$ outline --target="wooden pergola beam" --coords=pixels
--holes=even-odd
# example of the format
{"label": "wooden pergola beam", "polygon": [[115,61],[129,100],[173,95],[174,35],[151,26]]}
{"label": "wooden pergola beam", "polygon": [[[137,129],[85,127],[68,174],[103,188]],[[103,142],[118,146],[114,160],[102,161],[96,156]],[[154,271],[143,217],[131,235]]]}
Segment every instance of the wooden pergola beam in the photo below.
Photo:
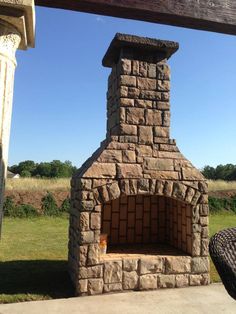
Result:
{"label": "wooden pergola beam", "polygon": [[36,5],[48,7],[65,9],[110,16],[146,21],[183,27],[223,33],[236,35],[236,0],[83,0],[35,0]]}

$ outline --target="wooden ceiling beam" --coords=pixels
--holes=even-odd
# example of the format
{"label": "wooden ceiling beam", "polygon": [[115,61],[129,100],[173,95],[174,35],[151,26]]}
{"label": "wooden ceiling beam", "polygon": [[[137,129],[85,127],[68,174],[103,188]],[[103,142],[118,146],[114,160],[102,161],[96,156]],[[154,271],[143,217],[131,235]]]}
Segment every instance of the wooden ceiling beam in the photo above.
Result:
{"label": "wooden ceiling beam", "polygon": [[65,9],[110,16],[151,22],[171,25],[189,28],[209,31],[236,35],[236,0],[95,0],[35,0],[36,5],[48,7]]}

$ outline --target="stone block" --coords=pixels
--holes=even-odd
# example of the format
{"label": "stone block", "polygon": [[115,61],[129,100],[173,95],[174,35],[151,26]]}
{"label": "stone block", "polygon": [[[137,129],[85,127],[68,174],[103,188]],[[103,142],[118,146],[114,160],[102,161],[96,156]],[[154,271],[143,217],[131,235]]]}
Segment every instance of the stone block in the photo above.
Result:
{"label": "stone block", "polygon": [[129,87],[128,90],[128,96],[129,98],[138,99],[140,95],[140,89],[132,87]]}
{"label": "stone block", "polygon": [[176,278],[176,287],[179,288],[188,287],[189,285],[189,275],[187,274],[183,274],[181,275],[177,275]]}
{"label": "stone block", "polygon": [[131,73],[132,67],[131,60],[125,59],[121,59],[120,66],[120,68],[121,74],[130,75]]}
{"label": "stone block", "polygon": [[186,192],[185,201],[187,203],[191,203],[193,198],[195,194],[195,190],[193,188],[189,187],[188,188]]}
{"label": "stone block", "polygon": [[206,204],[201,204],[203,205],[199,205],[199,209],[201,217],[202,216],[208,216],[209,212],[209,206]]}
{"label": "stone block", "polygon": [[150,188],[149,179],[140,179],[138,182],[138,193],[141,194],[149,194],[150,190]]}
{"label": "stone block", "polygon": [[202,238],[208,238],[209,236],[209,230],[208,226],[205,226],[201,228],[201,232]]}
{"label": "stone block", "polygon": [[140,108],[128,108],[126,109],[127,119],[127,123],[136,125],[145,124],[145,113],[144,109]]}
{"label": "stone block", "polygon": [[147,66],[148,73],[148,77],[151,78],[156,78],[156,64],[152,64],[148,63],[148,68]]}
{"label": "stone block", "polygon": [[184,200],[185,198],[185,196],[187,188],[186,186],[178,182],[174,182],[173,187],[173,192],[172,197],[176,198],[180,200]]}
{"label": "stone block", "polygon": [[77,290],[79,294],[86,293],[87,293],[88,289],[88,280],[86,279],[84,280],[80,280],[78,281],[78,285]]}
{"label": "stone block", "polygon": [[157,289],[157,275],[155,274],[150,274],[146,275],[140,276],[140,280],[139,287],[140,290],[150,290]]}
{"label": "stone block", "polygon": [[78,223],[79,227],[78,225],[80,231],[89,231],[90,229],[89,222],[90,218],[89,217],[89,213],[87,212],[81,212],[79,216],[79,221],[78,219],[79,225]]}
{"label": "stone block", "polygon": [[162,112],[160,111],[148,109],[146,111],[146,124],[152,126],[161,126],[162,124]]}
{"label": "stone block", "polygon": [[89,279],[88,282],[88,293],[89,295],[93,295],[102,294],[103,292],[103,288],[104,282],[103,284],[103,279]]}
{"label": "stone block", "polygon": [[159,257],[148,257],[146,258],[141,258],[140,263],[140,274],[142,275],[154,273],[158,273],[162,272],[164,267],[163,258]]}
{"label": "stone block", "polygon": [[173,160],[171,159],[152,158],[145,157],[144,160],[144,169],[150,170],[163,171],[173,171],[174,169]]}
{"label": "stone block", "polygon": [[136,155],[134,151],[130,151],[127,150],[122,152],[123,154],[122,153],[123,157],[123,162],[126,163],[135,163],[136,161]]}
{"label": "stone block", "polygon": [[201,195],[202,194],[198,191],[196,191],[193,198],[191,202],[192,205],[196,205],[198,202]]}
{"label": "stone block", "polygon": [[170,125],[170,112],[168,111],[164,111],[163,117],[163,121],[162,122],[164,127],[169,127]]}
{"label": "stone block", "polygon": [[141,99],[151,100],[156,101],[162,100],[162,96],[161,92],[156,91],[142,90],[139,95]]}
{"label": "stone block", "polygon": [[158,80],[157,83],[157,89],[158,91],[162,91],[166,92],[170,91],[170,81],[168,80]]}
{"label": "stone block", "polygon": [[201,244],[201,255],[204,256],[208,256],[209,254],[209,239],[202,239]]}
{"label": "stone block", "polygon": [[138,276],[136,271],[126,272],[125,270],[123,273],[123,289],[126,290],[133,290],[138,288],[138,282],[139,276]]}
{"label": "stone block", "polygon": [[78,256],[79,256],[78,260],[79,266],[85,266],[87,262],[87,257],[88,247],[85,245],[81,246],[79,248]]}
{"label": "stone block", "polygon": [[[154,128],[154,136],[157,137],[169,138],[169,127],[164,127],[158,126]],[[160,126],[162,123],[162,119],[160,122]]]}
{"label": "stone block", "polygon": [[82,231],[84,232],[80,232],[80,244],[86,244],[93,243],[94,241],[94,232],[92,231]]}
{"label": "stone block", "polygon": [[139,63],[139,75],[143,77],[147,77],[147,62],[143,62],[141,60]]}
{"label": "stone block", "polygon": [[158,275],[157,278],[157,284],[158,288],[174,288],[175,286],[175,275]]}
{"label": "stone block", "polygon": [[204,216],[200,217],[200,222],[201,226],[208,226],[209,224],[209,217],[207,216],[202,217]]}
{"label": "stone block", "polygon": [[192,255],[195,256],[200,256],[201,252],[201,234],[199,233],[193,233],[192,238]]}
{"label": "stone block", "polygon": [[132,74],[135,75],[139,75],[139,61],[133,60],[132,61]]}
{"label": "stone block", "polygon": [[121,98],[120,101],[120,106],[123,107],[133,107],[134,105],[134,99],[126,98]]}
{"label": "stone block", "polygon": [[135,99],[135,104],[134,102],[135,107],[148,108],[152,108],[152,103],[154,102],[147,100],[145,100]]}
{"label": "stone block", "polygon": [[108,202],[110,199],[109,193],[107,187],[108,186],[103,185],[105,186],[98,187],[99,196],[102,200],[104,202]]}
{"label": "stone block", "polygon": [[203,179],[203,175],[200,172],[200,171],[194,168],[183,168],[182,170],[183,180],[191,181],[194,180],[201,180]]}
{"label": "stone block", "polygon": [[78,186],[79,184],[79,189],[84,190],[91,190],[92,186],[92,180],[86,179],[79,179]]}
{"label": "stone block", "polygon": [[136,143],[138,142],[138,138],[137,136],[123,135],[125,136],[121,136],[119,137],[120,141],[120,142],[129,143]]}
{"label": "stone block", "polygon": [[192,259],[192,273],[205,273],[209,272],[209,261],[208,257],[195,257],[193,258]]}
{"label": "stone block", "polygon": [[104,282],[107,283],[118,283],[122,282],[122,261],[115,261],[111,262],[105,262],[104,265]]}
{"label": "stone block", "polygon": [[80,279],[97,278],[102,278],[103,276],[103,265],[96,265],[98,266],[86,267],[81,267],[79,270],[79,277]]}
{"label": "stone block", "polygon": [[193,206],[192,211],[192,223],[195,224],[199,224],[200,217],[199,210],[199,205],[195,206]]}
{"label": "stone block", "polygon": [[118,96],[121,97],[128,97],[128,87],[124,86],[120,86],[119,90],[117,91],[119,92]]}
{"label": "stone block", "polygon": [[121,162],[122,160],[122,152],[118,150],[104,150],[97,160],[98,162],[105,163],[112,163]]}
{"label": "stone block", "polygon": [[147,145],[137,145],[136,150],[137,156],[140,157],[149,156],[151,157],[152,155],[152,151],[153,153],[152,147]]}
{"label": "stone block", "polygon": [[174,171],[164,171],[148,170],[144,169],[144,175],[149,175],[149,177],[153,179],[164,180],[178,180],[179,178],[179,173]]}
{"label": "stone block", "polygon": [[121,86],[136,87],[136,78],[135,76],[125,75],[121,75],[120,78],[120,84]]}
{"label": "stone block", "polygon": [[166,272],[167,274],[182,273],[187,273],[191,272],[191,258],[189,257],[175,256],[173,257],[166,257]]}
{"label": "stone block", "polygon": [[98,163],[96,162],[92,164],[92,165],[83,175],[83,177],[92,178],[114,178],[116,175],[116,168],[114,163]]}
{"label": "stone block", "polygon": [[137,180],[129,180],[129,186],[130,194],[133,195],[137,194]]}
{"label": "stone block", "polygon": [[80,211],[92,211],[94,208],[94,201],[88,200],[83,200],[79,202],[79,205]]}
{"label": "stone block", "polygon": [[159,195],[163,195],[164,191],[165,182],[161,181],[156,181],[156,194]]}
{"label": "stone block", "polygon": [[97,244],[91,244],[93,245],[89,245],[88,252],[88,265],[95,265],[99,263],[100,259],[100,252],[99,245]]}
{"label": "stone block", "polygon": [[100,230],[101,226],[101,214],[99,213],[91,213],[91,229],[94,230]]}
{"label": "stone block", "polygon": [[117,167],[117,174],[118,178],[126,178],[124,179],[133,178],[140,178],[143,176],[142,173],[142,168],[140,165],[136,164],[118,164]]}
{"label": "stone block", "polygon": [[190,286],[195,286],[206,285],[210,284],[210,279],[208,274],[204,274],[200,275],[190,275]]}
{"label": "stone block", "polygon": [[119,113],[120,123],[125,122],[126,122],[126,109],[124,107],[120,107],[119,109]]}
{"label": "stone block", "polygon": [[168,65],[166,64],[158,64],[157,67],[157,78],[163,80],[170,80],[170,69]]}
{"label": "stone block", "polygon": [[170,93],[168,92],[161,92],[161,99],[162,101],[169,102],[170,100]]}
{"label": "stone block", "polygon": [[156,79],[144,78],[137,78],[137,87],[142,90],[156,90],[157,84],[157,83]]}
{"label": "stone block", "polygon": [[152,127],[146,126],[139,126],[138,131],[139,129],[139,142],[142,144],[152,144],[153,142],[153,136]]}
{"label": "stone block", "polygon": [[173,188],[173,182],[171,181],[166,181],[164,187],[163,194],[168,197],[171,197],[172,196]]}
{"label": "stone block", "polygon": [[120,196],[120,190],[119,186],[117,182],[115,182],[112,184],[107,186],[107,188],[109,196],[109,200],[113,200],[119,198]]}
{"label": "stone block", "polygon": [[115,283],[113,284],[104,284],[104,291],[105,293],[114,292],[118,292],[123,290],[122,285],[122,283]]}
{"label": "stone block", "polygon": [[123,262],[123,270],[127,272],[129,272],[136,271],[138,267],[138,260],[136,259],[124,259]]}
{"label": "stone block", "polygon": [[121,124],[120,127],[120,133],[123,135],[137,135],[137,126],[133,125],[125,124]]}
{"label": "stone block", "polygon": [[152,106],[155,108],[159,110],[170,110],[170,106],[169,102],[167,102],[157,101],[156,103],[155,101],[155,106]]}

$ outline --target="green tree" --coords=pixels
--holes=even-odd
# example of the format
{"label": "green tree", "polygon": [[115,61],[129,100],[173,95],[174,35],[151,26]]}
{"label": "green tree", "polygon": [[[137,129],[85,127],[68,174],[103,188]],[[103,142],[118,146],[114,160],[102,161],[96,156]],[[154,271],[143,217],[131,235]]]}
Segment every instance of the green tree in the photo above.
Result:
{"label": "green tree", "polygon": [[205,166],[202,171],[202,173],[205,177],[205,178],[213,180],[215,179],[215,168],[210,166]]}

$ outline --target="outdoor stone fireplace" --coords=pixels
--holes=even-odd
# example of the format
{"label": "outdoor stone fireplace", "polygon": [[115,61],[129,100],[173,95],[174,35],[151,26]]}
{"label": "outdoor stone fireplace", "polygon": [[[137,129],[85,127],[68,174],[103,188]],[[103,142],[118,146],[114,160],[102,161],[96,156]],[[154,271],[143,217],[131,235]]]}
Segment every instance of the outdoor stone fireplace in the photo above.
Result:
{"label": "outdoor stone fireplace", "polygon": [[[179,151],[175,141],[170,138],[170,71],[167,61],[178,49],[178,43],[121,34],[116,34],[103,60],[103,65],[112,69],[108,82],[107,105],[107,137],[100,147],[83,165],[72,179],[70,227],[69,234],[69,262],[70,274],[78,295],[91,295],[109,292],[128,290],[140,290],[205,285],[209,283],[208,238],[208,202],[207,185],[203,176]],[[100,234],[107,234],[107,254],[100,254]]]}

